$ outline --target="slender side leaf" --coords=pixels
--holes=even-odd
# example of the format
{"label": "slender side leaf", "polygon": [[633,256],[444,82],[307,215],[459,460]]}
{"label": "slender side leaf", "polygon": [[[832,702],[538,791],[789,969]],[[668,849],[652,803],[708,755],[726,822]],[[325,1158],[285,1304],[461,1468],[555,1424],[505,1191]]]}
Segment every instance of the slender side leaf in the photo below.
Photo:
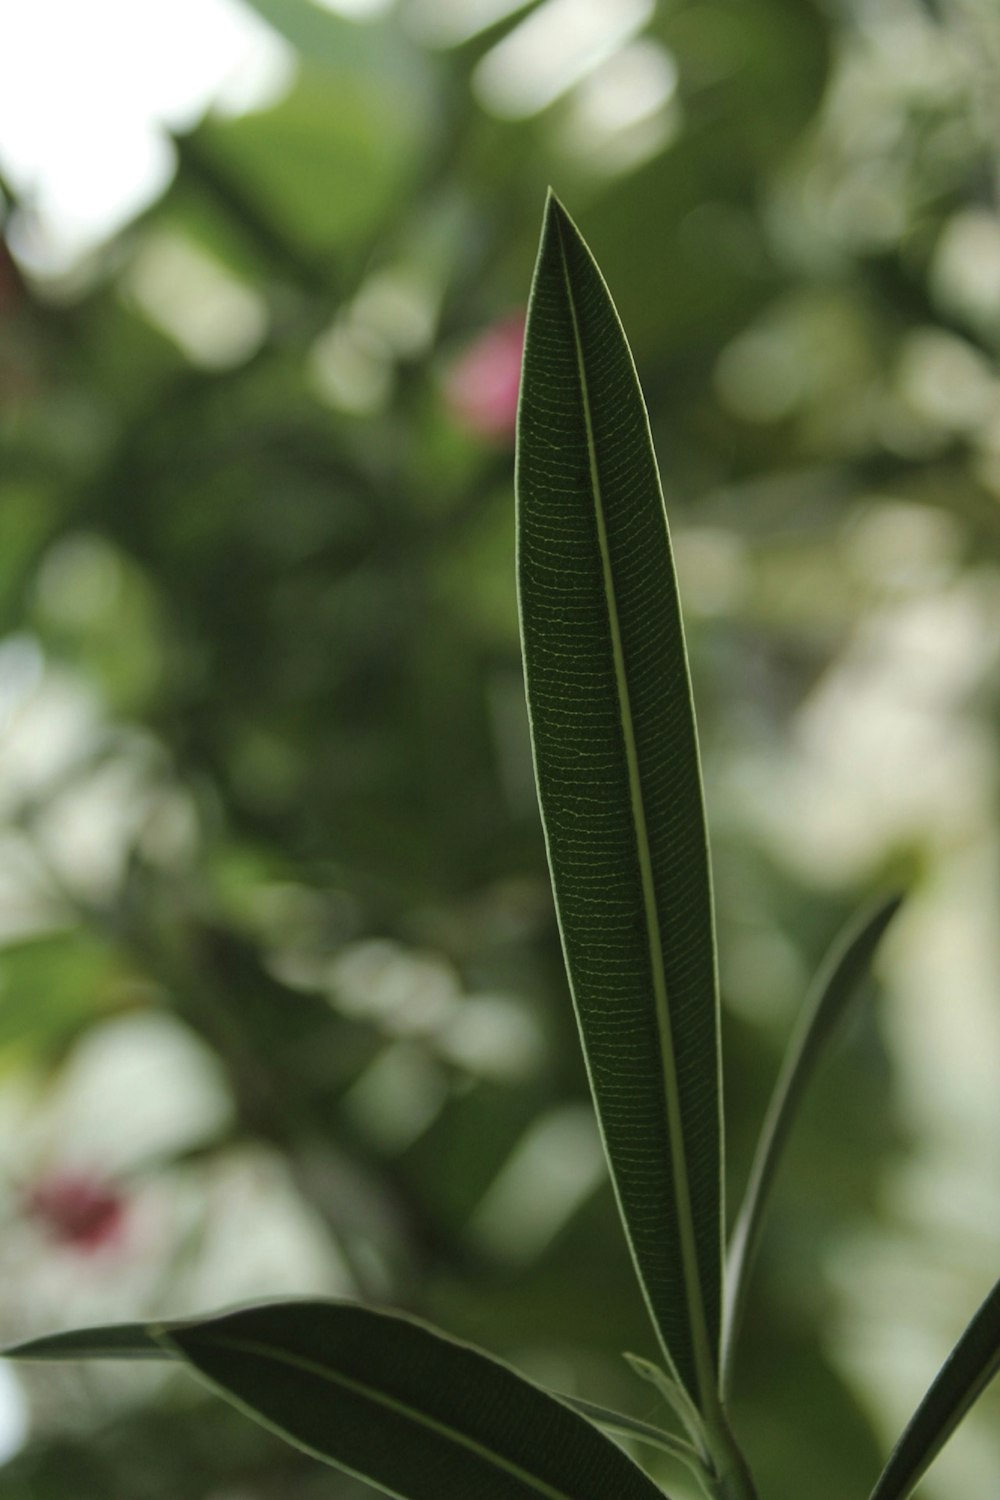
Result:
{"label": "slender side leaf", "polygon": [[144,1324],[123,1324],[75,1330],[43,1336],[0,1350],[4,1357],[21,1361],[56,1361],[101,1359],[166,1360],[178,1357],[175,1351],[165,1348]]}
{"label": "slender side leaf", "polygon": [[902,897],[896,893],[856,917],[834,942],[818,972],[789,1045],[765,1115],[744,1198],[733,1229],[726,1269],[726,1292],[723,1325],[723,1386],[729,1388],[749,1277],[772,1184],[801,1098],[831,1037],[845,1019],[867,973],[879,941],[901,905]]}
{"label": "slender side leaf", "polygon": [[669,1375],[656,1364],[626,1350],[622,1356],[632,1372],[655,1389],[684,1427],[700,1455],[707,1460],[709,1456],[709,1437],[702,1414],[692,1401],[687,1391],[673,1376]]}
{"label": "slender side leaf", "polygon": [[316,1301],[277,1303],[170,1328],[165,1337],[222,1395],[300,1448],[405,1500],[604,1500],[664,1500],[660,1491],[618,1446],[584,1418],[501,1363],[416,1321],[352,1304]]}
{"label": "slender side leaf", "polygon": [[692,1444],[654,1425],[613,1410],[583,1398],[560,1394],[558,1398],[599,1427],[618,1436],[655,1447],[685,1463],[700,1475],[704,1472],[701,1456]]}
{"label": "slender side leaf", "polygon": [[870,1500],[904,1500],[911,1494],[931,1463],[975,1402],[1000,1371],[1000,1284],[999,1280],[976,1313],[904,1431],[873,1491]]}
{"label": "slender side leaf", "polygon": [[529,309],[518,430],[517,474],[519,593],[526,682],[538,790],[565,959],[610,1168],[638,1275],[668,1362],[702,1410],[716,1404],[722,1261],[721,1134],[717,985],[711,892],[699,760],[686,654],[665,513],[646,412],[626,339],[602,276],[579,233],[557,201],[549,197]]}

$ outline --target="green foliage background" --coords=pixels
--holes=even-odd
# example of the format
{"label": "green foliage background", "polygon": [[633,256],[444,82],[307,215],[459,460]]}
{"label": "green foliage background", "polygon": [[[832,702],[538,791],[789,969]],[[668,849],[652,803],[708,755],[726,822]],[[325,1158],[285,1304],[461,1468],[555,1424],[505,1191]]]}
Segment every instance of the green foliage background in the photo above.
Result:
{"label": "green foliage background", "polygon": [[[566,1388],[644,1414],[618,1352],[652,1353],[595,1144],[544,869],[521,692],[513,577],[512,443],[471,431],[449,396],[463,352],[524,305],[546,184],[571,207],[607,275],[640,367],[675,531],[705,760],[722,960],[729,1136],[735,1197],[786,1029],[827,940],[857,900],[893,880],[914,891],[885,965],[886,1007],[862,1024],[811,1100],[765,1244],[737,1394],[740,1425],[768,1500],[865,1494],[886,1448],[1000,1262],[1000,1008],[992,933],[997,895],[995,690],[1000,476],[1000,222],[996,210],[1000,23],[988,0],[815,5],[806,0],[719,0],[651,5],[640,34],[601,65],[653,69],[676,86],[653,112],[613,131],[582,80],[535,113],[505,119],[488,106],[498,58],[541,8],[531,4],[447,47],[421,40],[414,4],[351,23],[306,0],[256,0],[255,9],[299,54],[291,91],[266,112],[207,120],[176,142],[176,175],[159,203],[61,282],[30,271],[30,205],[4,196],[9,255],[0,264],[0,679],[4,920],[0,968],[4,1338],[91,1320],[194,1311],[273,1290],[353,1293],[415,1310]],[[3,1500],[360,1496],[179,1382],[31,1374],[32,1436],[0,1476]],[[31,1184],[70,1162],[118,1182],[131,1215],[123,1244],[92,1255],[52,1243],[28,1208]],[[992,1493],[1000,1477],[994,1400],[926,1494]]]}

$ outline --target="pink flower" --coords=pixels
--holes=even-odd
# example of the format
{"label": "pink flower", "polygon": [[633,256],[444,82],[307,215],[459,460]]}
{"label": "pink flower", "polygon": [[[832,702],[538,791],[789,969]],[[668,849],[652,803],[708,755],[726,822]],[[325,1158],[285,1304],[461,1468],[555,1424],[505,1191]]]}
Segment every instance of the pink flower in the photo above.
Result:
{"label": "pink flower", "polygon": [[82,1171],[64,1170],[43,1178],[27,1191],[24,1198],[25,1212],[39,1223],[51,1239],[59,1245],[86,1253],[101,1251],[120,1243],[126,1224],[126,1200],[117,1189]]}
{"label": "pink flower", "polygon": [[494,439],[510,439],[513,435],[516,421],[525,321],[523,313],[519,313],[494,325],[468,346],[452,365],[445,382],[445,396],[452,415],[459,424],[479,436]]}

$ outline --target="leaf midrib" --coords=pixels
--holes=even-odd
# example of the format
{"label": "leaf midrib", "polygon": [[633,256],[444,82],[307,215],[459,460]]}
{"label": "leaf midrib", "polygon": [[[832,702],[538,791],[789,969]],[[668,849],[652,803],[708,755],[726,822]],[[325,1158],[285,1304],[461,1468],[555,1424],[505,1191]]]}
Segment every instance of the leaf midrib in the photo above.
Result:
{"label": "leaf midrib", "polygon": [[[635,834],[652,978],[654,1002],[664,1077],[669,1141],[682,1261],[697,1378],[704,1410],[715,1404],[715,1370],[711,1355],[691,1209],[690,1182],[679,1099],[677,1067],[663,957],[664,946],[660,927],[639,764],[604,509],[604,505],[591,412],[588,381],[574,293],[568,267],[562,225],[556,217],[556,227],[580,385],[590,475],[628,777],[630,806]],[[643,1279],[640,1278],[662,1344],[666,1342]],[[663,1347],[669,1363],[674,1364],[670,1349]]]}
{"label": "leaf midrib", "polygon": [[546,1500],[574,1500],[573,1496],[550,1485],[516,1463],[473,1439],[459,1430],[361,1381],[309,1359],[255,1340],[214,1337],[208,1346],[261,1357],[301,1370],[362,1397],[397,1414],[462,1447],[532,1488]]}

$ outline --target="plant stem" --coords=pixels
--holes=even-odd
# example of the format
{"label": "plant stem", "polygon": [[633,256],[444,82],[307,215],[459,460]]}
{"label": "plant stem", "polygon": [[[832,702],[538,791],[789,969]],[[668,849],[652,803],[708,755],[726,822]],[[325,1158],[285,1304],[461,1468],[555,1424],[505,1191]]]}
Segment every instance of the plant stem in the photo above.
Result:
{"label": "plant stem", "polygon": [[748,1467],[741,1454],[738,1467],[721,1476],[717,1483],[718,1500],[758,1500],[758,1494]]}
{"label": "plant stem", "polygon": [[653,1385],[678,1417],[687,1431],[698,1459],[696,1473],[711,1500],[759,1500],[757,1489],[747,1462],[733,1434],[723,1402],[715,1391],[711,1391],[709,1411],[696,1408],[683,1386],[654,1363],[627,1352],[624,1357],[635,1374]]}
{"label": "plant stem", "polygon": [[706,1434],[708,1438],[714,1474],[714,1484],[717,1500],[759,1500],[757,1489],[747,1462],[733,1435],[724,1409],[720,1404],[708,1419]]}

